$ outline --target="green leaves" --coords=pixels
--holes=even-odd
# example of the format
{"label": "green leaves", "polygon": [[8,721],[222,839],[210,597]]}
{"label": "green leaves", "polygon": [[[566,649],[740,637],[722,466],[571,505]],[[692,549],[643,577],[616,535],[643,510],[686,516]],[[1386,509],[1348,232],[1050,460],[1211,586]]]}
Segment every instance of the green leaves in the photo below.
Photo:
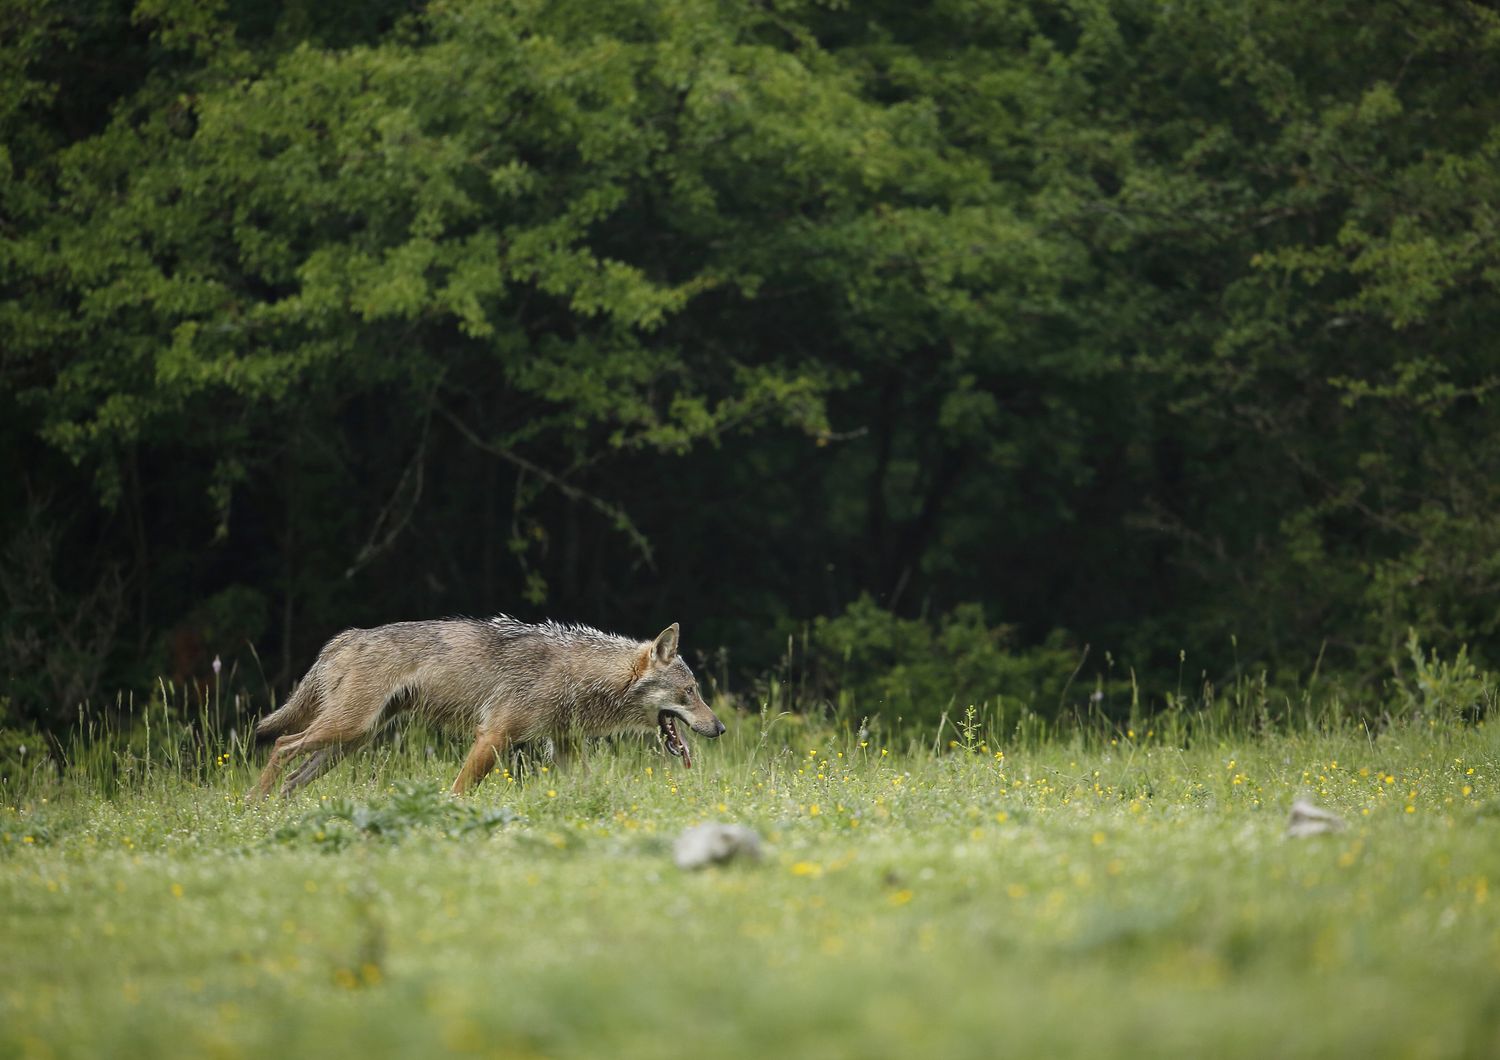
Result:
{"label": "green leaves", "polygon": [[486,808],[474,803],[461,803],[437,787],[406,781],[389,796],[357,804],[346,798],[322,805],[278,827],[270,838],[275,844],[308,846],[332,854],[360,841],[396,843],[417,836],[472,840],[516,822],[520,816],[507,806]]}
{"label": "green leaves", "polygon": [[[760,601],[729,624],[772,639],[789,619],[837,611],[867,591],[894,613],[981,598],[1034,635],[1059,626],[1150,652],[1254,630],[1267,658],[1308,656],[1333,625],[1347,631],[1348,663],[1372,674],[1412,616],[1483,638],[1500,444],[1493,420],[1500,146],[1495,99],[1497,21],[1481,7],[1097,0],[1063,5],[989,0],[940,7],[644,2],[266,8],[151,0],[127,15],[106,4],[73,21],[48,3],[16,8],[1,45],[0,391],[14,440],[46,455],[79,509],[102,500],[92,574],[119,565],[142,587],[136,622],[170,622],[244,563],[321,631],[371,609],[478,609],[506,596],[586,610],[645,592],[635,573],[668,537],[678,558],[728,538],[753,559],[729,577],[722,599]],[[697,568],[649,591],[702,601],[712,580]],[[121,73],[94,60],[123,39]]]}

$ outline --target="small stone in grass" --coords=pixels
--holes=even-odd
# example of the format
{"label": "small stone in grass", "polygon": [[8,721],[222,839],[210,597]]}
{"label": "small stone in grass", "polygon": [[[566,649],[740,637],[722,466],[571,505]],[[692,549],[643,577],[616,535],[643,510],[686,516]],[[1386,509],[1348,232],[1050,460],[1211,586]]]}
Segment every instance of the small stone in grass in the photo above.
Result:
{"label": "small stone in grass", "polygon": [[1292,805],[1286,829],[1287,837],[1305,837],[1342,831],[1346,826],[1342,819],[1328,810],[1319,807],[1304,799],[1299,799]]}
{"label": "small stone in grass", "polygon": [[761,841],[757,833],[745,826],[736,824],[706,823],[686,829],[677,839],[674,845],[674,859],[678,867],[686,870],[702,868],[707,865],[724,863],[740,858],[755,861],[761,857]]}

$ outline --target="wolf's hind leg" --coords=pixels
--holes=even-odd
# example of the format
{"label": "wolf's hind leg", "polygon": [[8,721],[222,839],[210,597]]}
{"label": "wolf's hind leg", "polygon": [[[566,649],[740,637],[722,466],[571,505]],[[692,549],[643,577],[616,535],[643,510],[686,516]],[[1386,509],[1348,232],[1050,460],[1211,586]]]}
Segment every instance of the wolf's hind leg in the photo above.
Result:
{"label": "wolf's hind leg", "polygon": [[250,798],[263,798],[267,797],[281,772],[300,751],[300,745],[305,733],[295,733],[282,736],[276,739],[269,759]]}
{"label": "wolf's hind leg", "polygon": [[325,747],[315,752],[305,761],[300,764],[284,781],[279,792],[281,797],[288,797],[299,789],[330,770],[351,752],[357,749],[363,741]]}
{"label": "wolf's hind leg", "polygon": [[340,753],[330,760],[319,757],[297,770],[282,789],[282,794],[287,795],[337,762],[347,751],[364,743],[380,722],[380,712],[383,700],[375,700],[375,709],[363,709],[360,704],[375,698],[369,695],[346,698],[341,709],[326,709],[303,732],[277,740],[269,762],[256,790],[261,797],[268,795],[281,771],[300,755],[336,749]]}

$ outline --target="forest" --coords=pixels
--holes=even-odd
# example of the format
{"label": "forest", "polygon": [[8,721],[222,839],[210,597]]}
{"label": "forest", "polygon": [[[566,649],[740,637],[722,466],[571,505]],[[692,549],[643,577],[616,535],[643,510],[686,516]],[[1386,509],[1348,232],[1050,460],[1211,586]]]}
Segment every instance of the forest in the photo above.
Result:
{"label": "forest", "polygon": [[1457,674],[1500,658],[1500,431],[1492,398],[1500,372],[1500,13],[1471,0],[948,0],[932,4],[798,0],[327,0],[9,0],[0,19],[0,727],[48,733],[171,688],[214,687],[247,714],[286,692],[330,635],[350,626],[459,614],[573,620],[646,637],[675,620],[699,674],[752,706],[774,683],[804,708],[923,716],[1001,698],[1051,713],[1257,681],[1264,697],[1324,681],[1367,710],[1457,653]]}

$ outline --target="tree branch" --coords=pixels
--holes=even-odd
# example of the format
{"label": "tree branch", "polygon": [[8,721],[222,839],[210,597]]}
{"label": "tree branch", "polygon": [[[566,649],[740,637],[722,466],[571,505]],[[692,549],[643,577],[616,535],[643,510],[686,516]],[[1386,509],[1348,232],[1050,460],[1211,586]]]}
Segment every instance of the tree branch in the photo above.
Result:
{"label": "tree branch", "polygon": [[481,438],[449,409],[438,403],[436,410],[464,439],[477,448],[506,461],[554,487],[567,498],[587,504],[608,517],[616,528],[628,537],[649,570],[656,571],[650,543],[638,529],[623,509],[568,482],[564,478],[505,447]]}

